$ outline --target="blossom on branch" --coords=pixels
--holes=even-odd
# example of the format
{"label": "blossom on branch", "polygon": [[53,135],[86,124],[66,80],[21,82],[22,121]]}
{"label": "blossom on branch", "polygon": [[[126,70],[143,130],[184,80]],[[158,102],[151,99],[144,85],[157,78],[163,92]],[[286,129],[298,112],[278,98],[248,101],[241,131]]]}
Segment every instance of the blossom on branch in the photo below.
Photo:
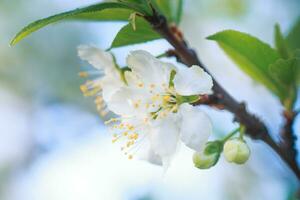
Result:
{"label": "blossom on branch", "polygon": [[113,127],[115,132],[113,142],[119,141],[123,141],[122,149],[129,158],[138,151],[143,153],[142,157],[152,163],[167,166],[171,158],[176,151],[180,140],[187,146],[197,151],[199,151],[207,141],[212,131],[212,126],[210,120],[206,114],[189,104],[198,100],[200,94],[211,94],[212,82],[211,77],[198,66],[193,66],[190,68],[180,69],[169,63],[162,62],[150,54],[144,51],[134,51],[127,57],[127,63],[130,70],[125,72],[126,84],[112,95],[110,100],[106,102],[109,109],[120,117],[111,119],[106,123],[114,123]]}

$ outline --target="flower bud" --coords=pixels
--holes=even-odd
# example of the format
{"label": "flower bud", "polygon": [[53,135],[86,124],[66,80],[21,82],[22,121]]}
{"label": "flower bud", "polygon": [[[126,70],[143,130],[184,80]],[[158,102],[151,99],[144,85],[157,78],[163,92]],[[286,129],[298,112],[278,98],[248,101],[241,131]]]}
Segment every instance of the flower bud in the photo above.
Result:
{"label": "flower bud", "polygon": [[228,162],[233,162],[237,164],[244,164],[249,158],[250,154],[250,150],[246,142],[240,139],[233,139],[227,141],[224,146],[224,155],[225,157]]}
{"label": "flower bud", "polygon": [[193,161],[196,167],[200,169],[207,169],[215,165],[217,162],[219,158],[220,154],[222,150],[222,143],[219,141],[215,141],[206,143],[204,149],[200,152],[195,152],[193,156]]}

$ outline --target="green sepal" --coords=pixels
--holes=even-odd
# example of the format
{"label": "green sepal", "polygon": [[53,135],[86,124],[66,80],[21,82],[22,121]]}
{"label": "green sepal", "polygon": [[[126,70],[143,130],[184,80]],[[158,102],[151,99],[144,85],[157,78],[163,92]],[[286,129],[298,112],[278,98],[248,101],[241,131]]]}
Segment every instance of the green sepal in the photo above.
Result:
{"label": "green sepal", "polygon": [[179,105],[185,103],[189,103],[191,104],[197,102],[200,98],[200,96],[199,95],[195,95],[185,96],[178,95],[176,96],[177,102]]}
{"label": "green sepal", "polygon": [[174,87],[174,82],[173,81],[177,72],[175,71],[177,70],[172,70],[170,74],[169,83],[169,88],[172,87]]}
{"label": "green sepal", "polygon": [[200,169],[208,169],[214,166],[215,166],[218,161],[223,148],[223,144],[222,142],[217,140],[217,141],[206,142],[204,149],[200,152],[195,152],[193,156],[193,160],[195,167],[199,168]]}

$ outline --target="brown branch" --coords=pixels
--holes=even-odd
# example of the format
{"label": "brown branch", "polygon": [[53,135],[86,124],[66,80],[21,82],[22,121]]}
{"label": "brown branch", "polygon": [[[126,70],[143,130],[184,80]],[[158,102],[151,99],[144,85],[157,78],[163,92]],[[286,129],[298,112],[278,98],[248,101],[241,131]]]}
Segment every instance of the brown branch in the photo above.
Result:
{"label": "brown branch", "polygon": [[285,123],[282,129],[281,134],[281,140],[280,144],[281,148],[290,153],[288,155],[290,159],[296,159],[297,155],[297,151],[295,143],[297,139],[297,138],[293,130],[293,124],[294,124],[297,113],[296,113],[292,111],[285,111],[283,114],[283,115],[285,119]]}
{"label": "brown branch", "polygon": [[[245,126],[247,135],[254,139],[263,141],[271,147],[287,164],[294,173],[300,180],[300,171],[298,167],[297,163],[295,159],[291,159],[288,152],[286,152],[276,144],[270,135],[264,123],[258,118],[252,114],[247,111],[244,103],[240,103],[235,100],[232,96],[227,93],[215,79],[213,79],[214,85],[213,87],[214,95],[206,97],[208,98],[207,104],[213,105],[213,106],[225,109],[233,113],[235,117],[234,120],[244,125]],[[164,16],[158,15],[154,9],[153,16],[145,16],[145,19],[152,25],[153,29],[157,32],[169,42],[175,49],[182,62],[188,66],[197,65],[204,69],[204,70],[208,72],[207,68],[201,63],[198,57],[193,49],[189,48],[187,44],[184,40],[182,35],[176,26],[169,26]],[[202,101],[197,103],[203,103]]]}

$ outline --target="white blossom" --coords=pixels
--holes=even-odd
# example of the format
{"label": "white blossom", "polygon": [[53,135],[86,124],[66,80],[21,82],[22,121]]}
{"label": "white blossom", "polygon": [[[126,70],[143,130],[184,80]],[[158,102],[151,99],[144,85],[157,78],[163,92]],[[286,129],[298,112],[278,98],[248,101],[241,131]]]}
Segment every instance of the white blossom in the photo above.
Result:
{"label": "white blossom", "polygon": [[112,142],[123,141],[123,145],[121,148],[130,159],[137,151],[143,152],[144,158],[150,162],[167,166],[171,158],[176,151],[180,140],[187,146],[197,151],[201,149],[212,132],[212,128],[210,120],[206,114],[202,112],[196,107],[189,104],[198,99],[200,94],[210,94],[213,83],[211,77],[198,66],[192,66],[191,68],[181,69],[177,68],[172,64],[163,62],[157,59],[150,54],[144,51],[134,51],[127,57],[127,64],[131,71],[127,71],[125,74],[127,84],[119,88],[111,97],[107,102],[108,108],[120,117],[109,120],[107,123],[114,123],[113,128],[116,132]]}
{"label": "white blossom", "polygon": [[106,107],[105,102],[109,101],[111,97],[120,87],[124,86],[124,81],[122,80],[122,76],[121,71],[115,62],[112,54],[104,51],[93,46],[86,45],[82,45],[78,47],[78,55],[82,60],[86,61],[96,69],[94,71],[90,71],[80,72],[80,76],[85,77],[91,76],[95,75],[95,79],[89,80],[84,84],[80,87],[82,91],[85,96],[96,96],[95,102],[97,106],[98,111],[103,115],[107,114],[108,111]]}

